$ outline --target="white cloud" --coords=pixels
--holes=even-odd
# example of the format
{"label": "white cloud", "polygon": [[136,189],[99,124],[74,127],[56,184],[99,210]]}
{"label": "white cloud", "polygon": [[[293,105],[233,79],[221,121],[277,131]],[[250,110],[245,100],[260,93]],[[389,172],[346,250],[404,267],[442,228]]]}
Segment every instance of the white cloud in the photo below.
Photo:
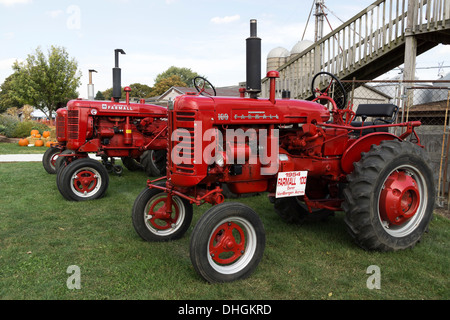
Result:
{"label": "white cloud", "polygon": [[7,6],[12,6],[18,4],[27,4],[32,2],[32,0],[0,0],[0,4]]}
{"label": "white cloud", "polygon": [[64,12],[64,11],[60,9],[56,10],[48,11],[45,13],[50,16],[52,18],[56,18],[65,13]]}
{"label": "white cloud", "polygon": [[212,22],[216,24],[224,24],[229,23],[240,20],[240,15],[232,15],[234,16],[216,17],[212,18],[211,21]]}
{"label": "white cloud", "polygon": [[5,40],[10,40],[14,39],[15,35],[15,33],[13,32],[7,32],[2,34],[2,38]]}

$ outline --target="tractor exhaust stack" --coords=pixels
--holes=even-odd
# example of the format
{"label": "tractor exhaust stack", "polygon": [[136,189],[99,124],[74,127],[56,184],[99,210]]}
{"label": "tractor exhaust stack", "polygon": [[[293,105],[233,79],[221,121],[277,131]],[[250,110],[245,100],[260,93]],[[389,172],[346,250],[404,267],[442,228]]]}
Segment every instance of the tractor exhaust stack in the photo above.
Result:
{"label": "tractor exhaust stack", "polygon": [[250,22],[250,37],[246,39],[246,69],[246,90],[250,95],[250,97],[256,99],[258,94],[261,92],[261,39],[257,37],[257,20],[253,19]]}
{"label": "tractor exhaust stack", "polygon": [[121,49],[115,49],[115,68],[113,68],[113,90],[112,97],[114,101],[119,102],[122,95],[121,88],[121,70],[119,67],[119,53],[122,54],[127,54]]}

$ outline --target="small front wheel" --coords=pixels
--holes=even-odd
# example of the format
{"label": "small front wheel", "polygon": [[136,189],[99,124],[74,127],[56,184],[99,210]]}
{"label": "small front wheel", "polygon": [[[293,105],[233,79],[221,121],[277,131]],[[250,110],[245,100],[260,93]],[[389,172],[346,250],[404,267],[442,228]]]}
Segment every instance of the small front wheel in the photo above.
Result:
{"label": "small front wheel", "polygon": [[135,200],[132,211],[132,220],[135,230],[141,238],[147,241],[167,241],[181,238],[190,226],[192,220],[193,212],[192,204],[188,201],[178,196],[172,196],[171,212],[169,213],[167,209],[168,194],[161,189],[153,188],[154,189],[145,188]]}
{"label": "small front wheel", "polygon": [[98,199],[104,196],[109,184],[109,176],[104,166],[98,161],[91,159],[78,159],[70,164],[65,168],[59,170],[64,170],[58,175],[57,182],[61,185],[57,186],[61,193],[67,200],[76,201],[81,201]]}
{"label": "small front wheel", "polygon": [[48,150],[44,153],[42,161],[44,169],[50,174],[56,174],[56,169],[55,165],[59,155],[62,152],[60,148],[52,147],[51,147],[47,149]]}
{"label": "small front wheel", "polygon": [[229,282],[246,278],[251,275],[258,265],[262,258],[265,246],[265,232],[262,222],[257,214],[249,207],[240,203],[226,202],[215,206],[210,209],[201,217],[193,231],[190,244],[190,258],[195,270],[207,281],[211,283],[225,282]]}

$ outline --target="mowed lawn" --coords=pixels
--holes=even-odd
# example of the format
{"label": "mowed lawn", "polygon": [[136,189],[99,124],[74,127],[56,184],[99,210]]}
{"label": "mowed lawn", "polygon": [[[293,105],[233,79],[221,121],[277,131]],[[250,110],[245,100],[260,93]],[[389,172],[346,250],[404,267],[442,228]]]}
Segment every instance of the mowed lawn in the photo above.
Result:
{"label": "mowed lawn", "polygon": [[[415,249],[388,253],[366,252],[355,245],[346,232],[342,212],[324,222],[307,223],[301,226],[287,224],[278,217],[265,195],[226,201],[240,201],[252,207],[260,216],[264,224],[267,240],[263,259],[254,274],[248,279],[232,283],[210,285],[195,273],[189,258],[189,239],[196,221],[210,206],[195,207],[193,224],[182,239],[166,243],[149,243],[142,240],[134,231],[131,220],[131,210],[135,199],[145,186],[148,178],[141,172],[131,172],[125,169],[121,177],[111,175],[109,188],[104,199],[86,202],[68,202],[59,194],[55,181],[56,176],[47,174],[41,163],[0,163],[0,299],[79,300],[83,299],[170,300],[323,300],[366,299],[371,300],[390,299],[427,299],[448,300],[450,296],[448,268],[450,264],[449,236],[450,222],[443,216],[435,215],[428,231]],[[379,266],[381,289],[368,289],[367,281],[371,275],[366,272],[370,266]],[[67,282],[72,273],[70,266],[77,266],[80,271],[81,289],[68,289]]]}

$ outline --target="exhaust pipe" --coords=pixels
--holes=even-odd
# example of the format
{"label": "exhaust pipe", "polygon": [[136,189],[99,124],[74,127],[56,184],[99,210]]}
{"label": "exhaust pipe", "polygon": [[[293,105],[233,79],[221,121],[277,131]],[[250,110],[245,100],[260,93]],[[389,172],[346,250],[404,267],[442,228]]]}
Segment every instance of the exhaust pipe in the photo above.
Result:
{"label": "exhaust pipe", "polygon": [[89,76],[88,93],[88,100],[94,100],[94,85],[92,81],[92,74],[93,72],[97,73],[97,71],[92,69],[90,69],[89,72]]}
{"label": "exhaust pipe", "polygon": [[119,102],[122,95],[121,88],[121,70],[119,67],[119,53],[122,54],[127,54],[121,49],[115,49],[115,68],[113,68],[113,88],[112,97],[115,102]]}
{"label": "exhaust pipe", "polygon": [[246,91],[250,93],[250,97],[256,99],[258,94],[261,92],[261,39],[257,37],[257,20],[253,18],[250,22],[250,37],[246,39],[246,69],[247,67],[246,74],[247,79],[246,82]]}

